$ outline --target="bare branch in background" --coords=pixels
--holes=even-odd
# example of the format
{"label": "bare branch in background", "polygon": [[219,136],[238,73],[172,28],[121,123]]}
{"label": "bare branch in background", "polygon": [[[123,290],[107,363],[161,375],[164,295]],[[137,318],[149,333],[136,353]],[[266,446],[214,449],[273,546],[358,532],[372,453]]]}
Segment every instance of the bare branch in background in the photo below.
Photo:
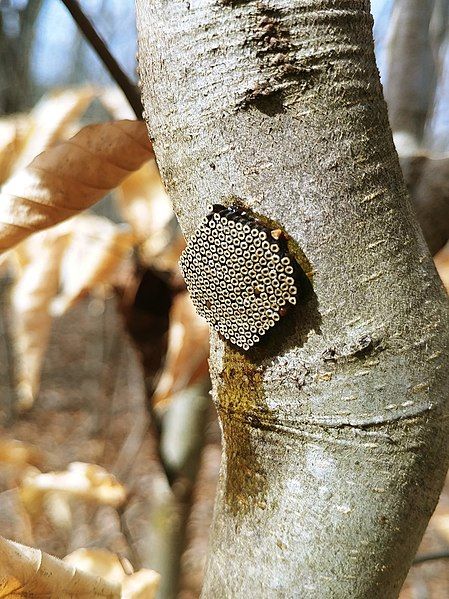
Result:
{"label": "bare branch in background", "polygon": [[105,67],[125,95],[135,114],[137,119],[142,120],[143,109],[138,88],[129,78],[124,72],[91,22],[84,13],[78,1],[76,0],[61,0],[72,16],[80,30],[103,63]]}

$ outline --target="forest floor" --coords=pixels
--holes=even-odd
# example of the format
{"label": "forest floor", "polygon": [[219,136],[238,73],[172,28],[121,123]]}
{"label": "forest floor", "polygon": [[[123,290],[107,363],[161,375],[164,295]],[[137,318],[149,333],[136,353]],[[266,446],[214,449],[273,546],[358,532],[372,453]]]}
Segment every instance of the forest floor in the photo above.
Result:
{"label": "forest floor", "polygon": [[[71,527],[56,527],[44,513],[32,521],[23,513],[14,483],[15,472],[4,466],[0,466],[0,535],[34,546],[61,557],[80,547],[105,547],[143,565],[152,568],[158,547],[152,546],[155,500],[169,491],[157,460],[154,442],[149,432],[140,367],[135,354],[124,333],[112,299],[105,302],[95,299],[86,299],[54,324],[50,346],[45,362],[40,396],[31,412],[19,418],[11,416],[11,392],[7,358],[4,345],[0,344],[1,436],[34,444],[43,452],[42,470],[64,470],[70,462],[81,461],[99,464],[118,476],[132,494],[121,521],[114,508],[94,506],[80,502],[73,507]],[[207,547],[208,531],[211,519],[220,457],[218,427],[211,416],[189,524],[187,549],[183,554],[180,599],[192,599],[199,597]],[[399,599],[449,599],[449,559],[441,559],[413,566]],[[447,485],[421,545],[419,555],[449,550],[449,485]]]}

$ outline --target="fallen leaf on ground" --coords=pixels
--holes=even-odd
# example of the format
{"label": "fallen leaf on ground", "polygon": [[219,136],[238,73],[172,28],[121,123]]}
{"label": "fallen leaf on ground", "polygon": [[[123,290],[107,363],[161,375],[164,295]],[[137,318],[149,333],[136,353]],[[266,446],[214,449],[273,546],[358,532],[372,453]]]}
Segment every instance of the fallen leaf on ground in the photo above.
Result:
{"label": "fallen leaf on ground", "polygon": [[28,547],[0,537],[0,598],[20,599],[25,598],[51,598],[66,599],[78,597],[85,597],[91,599],[107,598],[112,599],[121,599],[121,586],[117,584],[77,569],[72,565],[34,548]]}
{"label": "fallen leaf on ground", "polygon": [[60,492],[72,497],[116,508],[120,506],[126,501],[127,495],[125,487],[110,473],[99,465],[78,462],[74,462],[64,471],[42,473],[35,469],[29,469],[21,480],[19,491],[22,502],[26,510],[32,515],[37,514],[42,508],[45,496],[49,492]]}
{"label": "fallen leaf on ground", "polygon": [[116,554],[103,549],[85,549],[83,548],[75,551],[64,558],[64,562],[68,563],[80,570],[95,575],[100,576],[104,579],[112,583],[121,585],[123,599],[153,599],[156,595],[160,581],[160,575],[153,570],[143,569],[133,573],[129,573],[125,572],[125,567],[128,572],[132,572],[132,567],[128,560],[120,560]]}
{"label": "fallen leaf on ground", "polygon": [[39,448],[33,445],[14,439],[2,439],[0,442],[0,462],[14,465],[18,467],[25,467],[29,465],[39,465],[43,459],[43,455]]}

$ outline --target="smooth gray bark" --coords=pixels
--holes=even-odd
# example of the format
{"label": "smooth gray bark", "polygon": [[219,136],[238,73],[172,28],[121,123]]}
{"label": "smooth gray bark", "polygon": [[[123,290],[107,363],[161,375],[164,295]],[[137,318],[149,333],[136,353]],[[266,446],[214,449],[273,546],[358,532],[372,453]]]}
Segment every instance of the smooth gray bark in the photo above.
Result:
{"label": "smooth gray bark", "polygon": [[448,304],[408,200],[392,140],[374,58],[369,3],[364,0],[137,0],[142,90],[149,128],[163,177],[187,238],[195,231],[210,202],[230,203],[236,199],[262,217],[280,224],[290,236],[291,249],[308,273],[310,285],[303,285],[297,309],[279,325],[268,341],[248,352],[238,352],[213,333],[211,357],[213,392],[223,431],[223,458],[203,597],[247,598],[388,599],[397,595],[436,502],[447,470]]}

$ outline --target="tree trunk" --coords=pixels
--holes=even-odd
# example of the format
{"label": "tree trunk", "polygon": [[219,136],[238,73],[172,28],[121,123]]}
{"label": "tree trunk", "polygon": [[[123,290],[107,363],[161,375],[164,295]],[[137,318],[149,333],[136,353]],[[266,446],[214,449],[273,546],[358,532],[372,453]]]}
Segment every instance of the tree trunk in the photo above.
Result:
{"label": "tree trunk", "polygon": [[141,77],[148,122],[161,171],[186,237],[193,234],[210,202],[231,204],[235,197],[262,218],[277,222],[289,234],[292,251],[309,275],[311,286],[303,285],[296,309],[278,324],[271,337],[248,352],[239,351],[212,333],[211,368],[214,398],[223,430],[223,457],[203,596],[209,598],[281,597],[387,599],[396,597],[436,502],[447,468],[448,304],[408,200],[392,140],[374,58],[368,0],[137,0]]}
{"label": "tree trunk", "polygon": [[205,430],[210,399],[208,394],[209,386],[204,384],[191,387],[174,397],[170,406],[164,416],[161,443],[161,453],[167,467],[173,475],[173,484],[155,495],[153,503],[150,533],[147,541],[149,558],[148,565],[161,574],[161,586],[158,593],[158,599],[175,599],[178,595],[181,578],[181,561],[188,542],[187,527],[192,508],[193,492],[197,477],[205,438]]}

